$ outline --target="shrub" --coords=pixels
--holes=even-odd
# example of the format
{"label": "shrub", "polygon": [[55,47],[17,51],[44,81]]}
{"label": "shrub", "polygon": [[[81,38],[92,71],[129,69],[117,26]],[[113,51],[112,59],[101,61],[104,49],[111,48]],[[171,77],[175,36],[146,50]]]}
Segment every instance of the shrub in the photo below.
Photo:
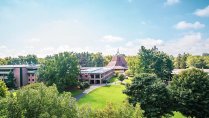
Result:
{"label": "shrub", "polygon": [[115,76],[118,77],[119,76],[119,72],[115,72]]}
{"label": "shrub", "polygon": [[143,118],[143,109],[142,111],[139,104],[138,104],[134,107],[128,103],[125,103],[121,105],[111,104],[113,103],[108,103],[105,108],[99,109],[94,109],[87,105],[80,108],[78,114],[78,118]]}
{"label": "shrub", "polygon": [[130,70],[126,70],[128,71],[125,71],[125,75],[128,76],[132,76],[132,74]]}
{"label": "shrub", "polygon": [[118,78],[121,82],[126,78],[125,75],[121,74],[118,76]]}
{"label": "shrub", "polygon": [[3,82],[5,81],[0,80],[0,97],[6,97],[6,94],[8,90],[8,88],[7,88],[5,83]]}
{"label": "shrub", "polygon": [[84,90],[85,89],[90,87],[90,84],[87,82],[80,82],[80,89]]}

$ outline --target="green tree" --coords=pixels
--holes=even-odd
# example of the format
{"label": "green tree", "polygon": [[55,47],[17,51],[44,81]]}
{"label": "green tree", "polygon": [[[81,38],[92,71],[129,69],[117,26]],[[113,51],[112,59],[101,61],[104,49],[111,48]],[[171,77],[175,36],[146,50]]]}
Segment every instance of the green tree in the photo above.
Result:
{"label": "green tree", "polygon": [[180,111],[183,115],[193,117],[201,118],[205,118],[209,117],[209,111],[208,113],[209,105],[209,75],[201,70],[192,68],[193,69],[188,69],[175,76],[169,86],[169,88],[171,92],[176,105],[176,111]]}
{"label": "green tree", "polygon": [[38,59],[36,55],[28,55],[26,56],[24,61],[26,62],[24,63],[31,64],[38,64]]}
{"label": "green tree", "polygon": [[81,65],[83,67],[100,67],[104,66],[105,60],[103,56],[102,57],[102,53],[93,53],[83,52],[81,53],[76,53],[76,57],[77,57],[79,61],[79,65]]}
{"label": "green tree", "polygon": [[172,104],[172,103],[169,92],[166,87],[166,84],[159,78],[156,75],[152,74],[148,74],[144,73],[145,74],[141,74],[134,77],[131,84],[126,86],[126,90],[124,92],[128,97],[129,102],[135,105],[140,102],[141,108],[145,111],[143,115],[149,118],[154,117],[160,118],[165,115],[167,114],[171,114]]}
{"label": "green tree", "polygon": [[126,77],[122,74],[119,74],[118,79],[122,82],[125,78]]}
{"label": "green tree", "polygon": [[1,58],[0,59],[0,65],[6,65],[7,63],[7,61],[5,59]]}
{"label": "green tree", "polygon": [[173,65],[172,61],[168,55],[162,52],[158,51],[156,47],[151,49],[147,49],[143,46],[142,46],[138,54],[140,61],[138,68],[141,70],[138,73],[138,74],[142,72],[143,73],[153,73],[155,74],[162,79],[167,80],[171,78],[171,74],[173,69]]}
{"label": "green tree", "polygon": [[70,96],[70,93],[66,93],[60,94],[57,90],[55,85],[48,87],[47,87],[42,83],[35,83],[37,84],[32,84],[22,88],[16,91],[16,95],[12,94],[6,98],[0,100],[0,104],[1,102],[5,108],[0,107],[0,114],[2,110],[4,113],[0,115],[0,117],[19,118],[41,118],[46,117],[69,118],[73,118],[77,116],[77,113],[75,99]]}
{"label": "green tree", "polygon": [[0,97],[6,97],[6,94],[8,90],[8,88],[7,88],[5,83],[3,82],[5,81],[0,80]]}
{"label": "green tree", "polygon": [[36,55],[30,55],[32,54],[25,56],[19,56],[16,58],[6,57],[5,59],[7,63],[5,64],[11,65],[26,64],[38,64],[38,59]]}
{"label": "green tree", "polygon": [[10,71],[8,75],[6,80],[5,81],[6,84],[8,88],[15,88],[14,79],[15,79],[13,71]]}
{"label": "green tree", "polygon": [[51,85],[56,84],[58,88],[58,90],[62,91],[70,87],[75,86],[78,84],[78,76],[80,72],[77,59],[73,53],[63,52],[65,53],[60,53],[50,57],[47,57],[45,61],[41,66],[39,70],[39,81],[41,81],[47,84],[47,85]]}
{"label": "green tree", "polygon": [[205,61],[203,56],[189,56],[187,60],[187,65],[190,67],[203,68],[207,68],[207,61]]}
{"label": "green tree", "polygon": [[137,56],[128,56],[124,59],[126,59],[128,67],[130,71],[131,75],[136,75],[134,74],[139,73],[138,70],[139,72],[139,67],[138,66],[140,63],[140,58]]}
{"label": "green tree", "polygon": [[112,56],[110,55],[106,55],[108,56],[104,56],[104,66],[108,65],[108,63],[112,60]]}
{"label": "green tree", "polygon": [[186,64],[187,58],[191,55],[189,54],[184,53],[182,54],[177,54],[179,55],[175,58],[174,63],[174,65],[176,69],[183,69],[187,68],[187,62]]}
{"label": "green tree", "polygon": [[92,58],[93,63],[92,61],[93,65],[93,66],[97,67],[101,67],[104,66],[104,59],[102,55],[102,53],[95,53],[97,54],[93,54],[93,60]]}

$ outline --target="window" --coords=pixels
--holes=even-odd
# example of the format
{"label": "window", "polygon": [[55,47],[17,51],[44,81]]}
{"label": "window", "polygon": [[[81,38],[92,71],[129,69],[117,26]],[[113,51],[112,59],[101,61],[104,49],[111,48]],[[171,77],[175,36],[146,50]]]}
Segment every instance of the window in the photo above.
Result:
{"label": "window", "polygon": [[34,79],[31,80],[34,81]]}
{"label": "window", "polygon": [[96,78],[100,78],[100,75],[98,74],[97,73]]}
{"label": "window", "polygon": [[91,78],[94,78],[94,75],[91,75]]}

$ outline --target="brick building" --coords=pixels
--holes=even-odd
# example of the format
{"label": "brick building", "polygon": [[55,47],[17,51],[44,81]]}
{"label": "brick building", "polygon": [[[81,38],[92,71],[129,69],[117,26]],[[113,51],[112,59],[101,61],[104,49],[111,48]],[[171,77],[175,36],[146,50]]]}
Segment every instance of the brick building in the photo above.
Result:
{"label": "brick building", "polygon": [[14,76],[15,87],[16,86],[18,88],[28,84],[35,83],[37,80],[37,70],[39,66],[40,65],[1,65],[0,68],[0,79],[4,81],[9,78],[7,78],[7,77],[10,72],[13,72]]}

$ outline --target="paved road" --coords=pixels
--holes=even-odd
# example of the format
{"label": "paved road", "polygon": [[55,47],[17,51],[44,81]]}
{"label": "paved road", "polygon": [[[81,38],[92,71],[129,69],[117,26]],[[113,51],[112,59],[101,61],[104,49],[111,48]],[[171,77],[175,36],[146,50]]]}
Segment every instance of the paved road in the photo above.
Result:
{"label": "paved road", "polygon": [[111,85],[111,83],[109,84],[98,84],[92,85],[87,89],[84,91],[82,91],[84,92],[80,94],[76,96],[75,95],[76,100],[78,100],[85,95],[98,88],[103,86],[110,85]]}

